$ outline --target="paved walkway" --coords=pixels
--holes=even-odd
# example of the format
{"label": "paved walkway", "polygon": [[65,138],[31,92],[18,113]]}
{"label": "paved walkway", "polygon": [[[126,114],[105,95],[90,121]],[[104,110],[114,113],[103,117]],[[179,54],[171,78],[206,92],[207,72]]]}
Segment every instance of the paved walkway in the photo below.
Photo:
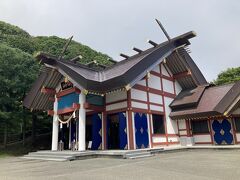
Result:
{"label": "paved walkway", "polygon": [[0,179],[3,180],[53,180],[68,180],[72,179],[85,180],[129,180],[127,179],[136,180],[146,179],[157,180],[161,179],[164,180],[177,180],[181,179],[188,180],[236,180],[240,179],[240,150],[235,149],[233,150],[214,150],[216,149],[208,150],[202,149],[200,150],[197,149],[193,150],[186,150],[178,152],[161,153],[150,158],[131,160],[118,159],[100,158],[85,160],[66,162],[57,162],[33,160],[26,160],[18,158],[6,158],[0,159]]}

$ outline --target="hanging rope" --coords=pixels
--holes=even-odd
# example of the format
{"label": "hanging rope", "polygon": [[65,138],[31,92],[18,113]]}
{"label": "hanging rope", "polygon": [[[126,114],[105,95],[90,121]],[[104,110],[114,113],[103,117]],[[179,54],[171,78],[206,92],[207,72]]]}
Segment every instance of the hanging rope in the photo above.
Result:
{"label": "hanging rope", "polygon": [[75,117],[75,113],[76,109],[72,114],[66,121],[62,121],[59,117],[58,115],[57,117],[58,121],[63,124],[65,124],[69,123],[69,122],[72,118],[74,115]]}

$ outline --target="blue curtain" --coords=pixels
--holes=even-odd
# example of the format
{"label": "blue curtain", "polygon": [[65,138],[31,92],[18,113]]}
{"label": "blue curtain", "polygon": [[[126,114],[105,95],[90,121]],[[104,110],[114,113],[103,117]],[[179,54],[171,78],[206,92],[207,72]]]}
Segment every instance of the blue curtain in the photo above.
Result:
{"label": "blue curtain", "polygon": [[120,149],[127,149],[127,131],[126,116],[124,115],[125,114],[121,112],[121,113],[118,114],[119,118],[119,138],[120,140],[119,139],[120,146],[119,144]]}
{"label": "blue curtain", "polygon": [[93,150],[97,150],[101,148],[102,140],[102,133],[101,135],[102,127],[102,121],[100,117],[99,118],[98,114],[94,114],[92,117],[92,145],[91,149]]}
{"label": "blue curtain", "polygon": [[214,120],[212,124],[212,128],[214,132],[214,141],[219,145],[223,144],[225,142],[227,144],[232,144],[233,142],[233,136],[231,132],[231,123],[226,119],[224,119],[221,123],[217,120]]}
{"label": "blue curtain", "polygon": [[135,127],[135,134],[136,148],[139,149],[144,148],[148,148],[149,146],[149,142],[148,129],[147,118],[146,114],[135,113],[134,119]]}

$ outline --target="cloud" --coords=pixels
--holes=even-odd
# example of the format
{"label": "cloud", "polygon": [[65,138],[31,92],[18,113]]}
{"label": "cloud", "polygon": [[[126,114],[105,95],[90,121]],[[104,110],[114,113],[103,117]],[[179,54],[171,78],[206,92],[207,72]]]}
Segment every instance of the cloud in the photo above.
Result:
{"label": "cloud", "polygon": [[205,0],[198,1],[186,0],[163,0],[159,1],[155,0],[142,1],[136,0],[123,0],[119,1],[107,0],[50,0],[0,0],[0,19],[19,26],[26,30],[33,35],[57,35],[66,38],[74,34],[74,39],[97,50],[108,54],[119,61],[119,53],[133,54],[134,52],[130,49],[134,46],[145,49],[150,46],[146,43],[146,39],[151,39],[157,42],[161,42],[166,40],[162,32],[154,21],[154,18],[159,18],[169,33],[172,37],[191,30],[195,30],[199,34],[197,38],[191,40],[192,44],[190,47],[192,51],[191,55],[203,73],[209,81],[214,80],[219,72],[229,67],[235,67],[240,66],[239,54],[240,42],[240,25],[239,16],[240,2],[236,0],[229,1]]}

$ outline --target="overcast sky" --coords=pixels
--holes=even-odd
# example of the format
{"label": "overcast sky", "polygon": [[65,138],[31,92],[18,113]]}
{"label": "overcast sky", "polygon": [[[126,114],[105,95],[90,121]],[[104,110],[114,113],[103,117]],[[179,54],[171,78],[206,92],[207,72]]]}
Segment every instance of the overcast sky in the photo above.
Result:
{"label": "overcast sky", "polygon": [[198,1],[190,0],[109,0],[0,0],[0,20],[19,26],[34,36],[41,35],[45,35],[49,36],[54,35],[67,38],[73,35],[75,40],[89,46],[98,51],[108,54],[116,60],[121,60],[118,53],[123,53],[131,55],[135,53],[130,49],[134,46],[144,49],[151,47],[146,42],[147,38],[159,43],[166,40],[166,39],[154,20],[156,17],[160,20],[171,37],[193,30],[197,33],[197,37],[191,40],[191,55],[208,81],[211,81],[216,78],[218,73],[229,67],[236,67],[240,66],[240,1],[236,0],[202,0]]}

